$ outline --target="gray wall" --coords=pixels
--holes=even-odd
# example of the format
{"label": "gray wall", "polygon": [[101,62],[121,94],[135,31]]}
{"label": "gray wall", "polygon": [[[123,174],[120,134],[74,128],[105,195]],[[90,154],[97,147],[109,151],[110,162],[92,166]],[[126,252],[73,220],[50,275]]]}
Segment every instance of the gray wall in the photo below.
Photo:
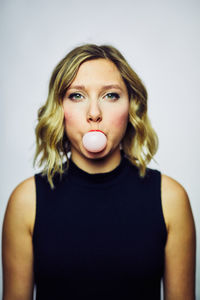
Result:
{"label": "gray wall", "polygon": [[[46,98],[48,81],[53,68],[62,57],[72,48],[82,43],[109,43],[119,48],[147,86],[149,94],[149,111],[150,117],[160,139],[160,146],[156,159],[159,165],[153,164],[151,166],[158,168],[164,173],[176,179],[185,187],[189,195],[196,223],[197,233],[199,243],[200,220],[199,215],[199,191],[200,143],[199,139],[200,125],[199,114],[200,104],[199,99],[200,57],[200,2],[193,0],[170,0],[166,1],[152,0],[126,0],[118,2],[114,0],[88,1],[59,0],[55,1],[44,0],[28,1],[0,0],[0,33],[1,37],[0,76],[1,85],[0,94],[0,140],[1,173],[0,188],[1,198],[0,224],[1,226],[8,198],[11,192],[18,183],[37,172],[32,167],[32,162],[34,151],[34,127],[36,123],[37,110]],[[200,299],[200,275],[197,270],[197,298]],[[200,259],[198,246],[197,253],[197,265],[199,270]]]}

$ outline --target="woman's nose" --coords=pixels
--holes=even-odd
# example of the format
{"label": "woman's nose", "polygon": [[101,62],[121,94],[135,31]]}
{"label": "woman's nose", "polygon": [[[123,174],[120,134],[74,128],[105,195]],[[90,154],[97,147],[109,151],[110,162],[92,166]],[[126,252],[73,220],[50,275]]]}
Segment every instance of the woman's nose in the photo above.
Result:
{"label": "woman's nose", "polygon": [[98,103],[97,102],[95,103],[91,103],[88,110],[87,117],[87,121],[90,122],[100,122],[102,119],[102,112],[100,108]]}

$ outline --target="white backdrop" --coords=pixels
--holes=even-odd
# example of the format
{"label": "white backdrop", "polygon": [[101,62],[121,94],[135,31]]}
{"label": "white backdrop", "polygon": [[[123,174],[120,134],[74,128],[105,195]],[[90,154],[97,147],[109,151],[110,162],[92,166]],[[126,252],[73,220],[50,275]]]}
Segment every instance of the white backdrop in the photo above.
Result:
{"label": "white backdrop", "polygon": [[[0,34],[1,38],[0,75],[1,86],[0,91],[0,132],[1,140],[0,154],[1,160],[0,201],[0,226],[2,222],[9,195],[17,184],[37,171],[32,168],[32,163],[35,147],[34,129],[36,122],[38,108],[46,100],[48,83],[53,68],[64,55],[74,47],[84,43],[111,44],[119,49],[143,80],[149,93],[149,113],[152,123],[158,134],[160,142],[160,146],[156,159],[159,165],[152,165],[181,183],[186,189],[189,195],[195,219],[199,245],[200,218],[199,192],[200,143],[199,96],[200,60],[200,2],[196,0],[170,0],[166,1],[158,0],[125,0],[118,2],[114,0],[87,0],[81,1],[65,0],[37,0],[33,1],[23,0],[0,0]],[[197,299],[200,299],[200,252],[197,244]]]}

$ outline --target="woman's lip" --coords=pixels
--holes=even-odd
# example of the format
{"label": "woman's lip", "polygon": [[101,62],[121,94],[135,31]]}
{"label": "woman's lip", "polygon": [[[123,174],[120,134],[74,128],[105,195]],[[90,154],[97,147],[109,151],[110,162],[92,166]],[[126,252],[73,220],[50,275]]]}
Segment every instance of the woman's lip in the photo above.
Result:
{"label": "woman's lip", "polygon": [[103,131],[99,130],[91,130],[88,132],[96,132],[94,131],[99,132],[100,132],[104,134],[105,134]]}

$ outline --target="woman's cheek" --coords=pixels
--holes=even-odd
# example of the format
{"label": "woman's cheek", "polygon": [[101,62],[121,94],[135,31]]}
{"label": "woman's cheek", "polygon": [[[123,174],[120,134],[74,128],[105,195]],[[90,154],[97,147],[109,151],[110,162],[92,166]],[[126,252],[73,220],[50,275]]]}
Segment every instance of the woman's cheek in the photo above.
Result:
{"label": "woman's cheek", "polygon": [[113,123],[117,128],[120,128],[126,126],[126,125],[128,121],[128,109],[123,112],[119,112],[118,114],[115,113],[111,116],[109,117],[112,117]]}
{"label": "woman's cheek", "polygon": [[68,125],[72,124],[76,121],[77,117],[71,112],[69,114],[69,111],[64,111],[64,115],[65,123],[69,124]]}
{"label": "woman's cheek", "polygon": [[85,126],[84,121],[80,114],[76,111],[75,112],[67,110],[69,111],[66,112],[65,110],[64,115],[64,121],[66,134],[67,134],[69,138],[71,137],[72,139],[76,136],[80,135],[82,132]]}

